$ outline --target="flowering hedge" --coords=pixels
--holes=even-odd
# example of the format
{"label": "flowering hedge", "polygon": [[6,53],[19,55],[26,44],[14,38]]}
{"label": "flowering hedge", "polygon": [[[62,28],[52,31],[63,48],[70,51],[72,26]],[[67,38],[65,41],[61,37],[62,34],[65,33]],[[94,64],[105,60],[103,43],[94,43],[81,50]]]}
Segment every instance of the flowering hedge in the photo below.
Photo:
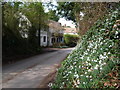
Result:
{"label": "flowering hedge", "polygon": [[[120,63],[119,59],[120,57],[120,47],[119,49],[120,43],[119,44],[120,36],[120,11],[118,10],[115,11],[104,17],[104,20],[98,20],[92,28],[83,36],[81,41],[72,52],[66,59],[66,60],[62,62],[61,68],[58,69],[58,72],[55,81],[52,85],[51,87],[54,88],[107,88],[118,88],[118,83],[116,82],[110,82],[110,80],[119,80],[119,74],[118,70]],[[114,76],[113,72],[117,73],[115,75],[117,76]]]}

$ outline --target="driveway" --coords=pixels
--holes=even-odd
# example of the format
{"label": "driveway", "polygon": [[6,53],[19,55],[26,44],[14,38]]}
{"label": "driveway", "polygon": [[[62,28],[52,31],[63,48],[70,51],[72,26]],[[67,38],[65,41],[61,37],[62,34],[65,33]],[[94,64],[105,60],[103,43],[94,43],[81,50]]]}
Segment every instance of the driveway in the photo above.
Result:
{"label": "driveway", "polygon": [[23,60],[10,65],[7,65],[2,68],[3,70],[3,74],[2,79],[3,77],[2,83],[2,87],[5,88],[34,88],[38,87],[40,83],[43,79],[45,77],[50,73],[55,70],[55,65],[60,64],[60,63],[74,48],[68,48],[64,49],[60,49],[56,51],[38,55],[33,57],[28,58]]}

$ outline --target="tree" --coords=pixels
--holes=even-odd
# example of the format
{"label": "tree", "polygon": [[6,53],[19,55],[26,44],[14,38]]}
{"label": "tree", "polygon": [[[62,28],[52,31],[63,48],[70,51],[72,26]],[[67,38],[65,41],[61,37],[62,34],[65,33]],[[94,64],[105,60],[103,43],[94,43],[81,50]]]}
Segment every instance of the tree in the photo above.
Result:
{"label": "tree", "polygon": [[[3,28],[2,36],[3,54],[3,59],[5,59],[4,57],[9,57],[13,56],[18,55],[30,54],[35,52],[35,53],[39,50],[40,46],[39,47],[40,41],[40,29],[41,31],[44,27],[44,30],[46,30],[48,17],[46,13],[44,11],[42,3],[30,3],[12,2],[2,2],[2,30]],[[39,38],[36,36],[38,30],[39,32]],[[28,36],[26,39],[24,36],[27,32]]]}
{"label": "tree", "polygon": [[[78,31],[80,35],[80,36],[84,34],[85,34],[85,33],[95,22],[96,21],[101,18],[101,20],[103,16],[107,13],[108,13],[108,9],[109,11],[108,6],[112,3],[106,3],[100,2],[102,3],[88,2],[59,2],[58,5],[57,10],[58,8],[58,14],[62,16],[60,17],[65,17],[66,19],[71,20],[76,23]],[[82,12],[82,16],[81,14]]]}
{"label": "tree", "polygon": [[56,16],[56,11],[55,10],[51,10],[48,12],[48,16],[50,20],[58,21],[59,20],[59,16],[57,14]]}
{"label": "tree", "polygon": [[18,16],[19,10],[18,11],[19,7],[19,4],[21,3],[17,2],[12,3],[10,2],[4,2],[6,3],[2,3],[2,32],[3,30],[2,34],[3,32],[2,36],[3,48],[3,53],[12,53],[17,52],[14,48],[14,47],[18,48],[22,41],[21,33],[20,35],[19,31],[19,27],[18,29],[19,23],[19,19],[18,21],[19,17],[19,14]]}
{"label": "tree", "polygon": [[32,42],[36,43],[36,40],[37,36],[36,38],[37,29],[38,31],[38,44],[35,44],[40,46],[40,31],[43,27],[44,29],[44,27],[47,23],[46,24],[47,20],[47,15],[45,13],[41,2],[37,2],[35,3],[25,3],[23,9],[22,13],[28,18],[31,23],[32,26],[31,27],[29,31],[29,35],[28,39],[29,37],[29,42],[34,43]]}

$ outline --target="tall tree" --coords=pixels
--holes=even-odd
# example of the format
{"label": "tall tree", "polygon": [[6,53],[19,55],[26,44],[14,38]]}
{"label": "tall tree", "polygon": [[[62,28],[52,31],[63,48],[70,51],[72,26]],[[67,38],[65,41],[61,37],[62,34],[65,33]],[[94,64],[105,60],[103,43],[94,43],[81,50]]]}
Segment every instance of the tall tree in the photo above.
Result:
{"label": "tall tree", "polygon": [[28,18],[31,23],[31,26],[32,24],[30,31],[29,30],[29,35],[28,39],[29,37],[29,42],[33,43],[34,42],[35,44],[36,38],[36,34],[38,29],[38,44],[36,45],[40,45],[40,31],[44,26],[45,24],[46,26],[47,18],[47,17],[45,13],[41,2],[37,2],[35,3],[25,3],[24,7],[23,8],[23,12],[22,13]]}
{"label": "tall tree", "polygon": [[48,18],[51,20],[58,21],[60,17],[57,15],[55,10],[50,10],[48,13]]}
{"label": "tall tree", "polygon": [[59,2],[58,5],[58,9],[57,7],[58,11],[58,14],[62,16],[63,17],[64,17],[69,20],[71,20],[75,22],[77,26],[79,34],[82,35],[93,25],[95,21],[96,21],[102,17],[107,13],[108,9],[108,5],[110,5],[110,3],[103,3],[87,2]]}

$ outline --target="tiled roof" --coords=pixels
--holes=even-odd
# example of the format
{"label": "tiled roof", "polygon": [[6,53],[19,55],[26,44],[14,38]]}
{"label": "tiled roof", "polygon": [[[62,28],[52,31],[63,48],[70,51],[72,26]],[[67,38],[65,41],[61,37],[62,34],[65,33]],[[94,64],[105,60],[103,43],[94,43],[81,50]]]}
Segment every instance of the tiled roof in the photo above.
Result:
{"label": "tiled roof", "polygon": [[62,27],[60,23],[52,20],[49,20],[49,27],[54,29],[57,30],[62,30]]}
{"label": "tiled roof", "polygon": [[76,28],[65,27],[64,29],[64,33],[77,33],[77,32]]}

